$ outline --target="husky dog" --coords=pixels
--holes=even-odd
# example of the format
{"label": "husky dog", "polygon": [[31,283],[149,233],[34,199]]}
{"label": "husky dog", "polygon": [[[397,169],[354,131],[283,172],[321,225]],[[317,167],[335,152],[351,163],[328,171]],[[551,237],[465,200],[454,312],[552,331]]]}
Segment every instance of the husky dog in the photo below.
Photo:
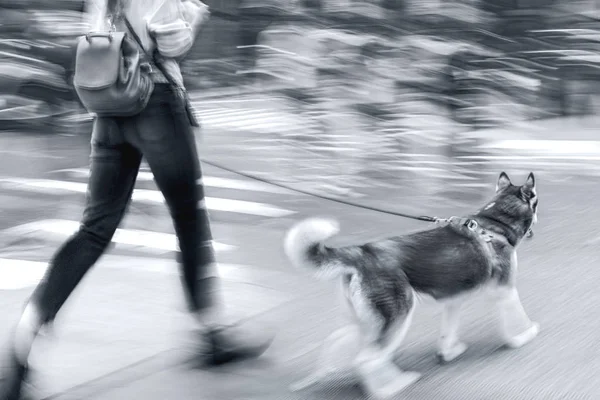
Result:
{"label": "husky dog", "polygon": [[482,288],[491,294],[502,322],[502,335],[507,346],[517,349],[534,339],[539,331],[539,325],[531,321],[522,306],[516,286],[517,259],[516,250],[523,238],[532,234],[531,228],[537,221],[538,200],[534,176],[531,172],[523,186],[512,185],[507,173],[502,172],[498,178],[495,196],[481,209],[465,218],[450,218],[445,224],[426,230],[359,245],[340,247],[329,247],[324,244],[325,240],[335,235],[339,230],[337,222],[323,219],[309,219],[299,223],[288,232],[284,242],[285,253],[293,265],[309,269],[316,277],[326,279],[341,278],[346,298],[360,332],[361,350],[352,366],[366,390],[377,397],[385,397],[397,393],[420,377],[419,373],[402,371],[394,365],[393,359],[407,333],[416,306],[416,294],[431,296],[444,304],[437,355],[442,362],[450,362],[466,351],[467,345],[458,338],[460,310],[464,300]]}

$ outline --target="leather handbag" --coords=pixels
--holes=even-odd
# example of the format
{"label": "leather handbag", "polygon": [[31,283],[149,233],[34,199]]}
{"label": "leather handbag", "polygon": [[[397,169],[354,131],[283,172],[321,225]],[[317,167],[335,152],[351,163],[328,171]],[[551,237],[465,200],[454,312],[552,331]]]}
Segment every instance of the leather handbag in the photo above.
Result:
{"label": "leather handbag", "polygon": [[112,30],[108,32],[91,32],[79,38],[77,45],[73,81],[74,88],[81,102],[88,112],[101,116],[114,117],[123,117],[137,115],[146,107],[154,88],[154,84],[147,72],[142,66],[139,50],[134,42],[127,33]]}

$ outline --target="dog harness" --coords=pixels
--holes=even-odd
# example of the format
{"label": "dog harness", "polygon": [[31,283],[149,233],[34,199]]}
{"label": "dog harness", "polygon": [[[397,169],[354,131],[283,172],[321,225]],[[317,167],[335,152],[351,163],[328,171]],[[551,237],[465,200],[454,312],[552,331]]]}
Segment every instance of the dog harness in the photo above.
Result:
{"label": "dog harness", "polygon": [[476,220],[468,218],[461,218],[453,216],[445,219],[440,219],[436,218],[435,224],[451,224],[456,225],[461,227],[465,227],[471,231],[480,235],[481,235],[485,242],[490,242],[494,237],[494,235],[483,228],[479,226],[479,224]]}

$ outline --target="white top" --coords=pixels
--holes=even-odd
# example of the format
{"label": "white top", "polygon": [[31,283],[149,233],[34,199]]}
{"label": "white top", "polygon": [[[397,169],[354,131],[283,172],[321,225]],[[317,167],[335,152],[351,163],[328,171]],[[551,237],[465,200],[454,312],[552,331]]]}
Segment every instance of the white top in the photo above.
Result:
{"label": "white top", "polygon": [[[210,14],[206,5],[199,0],[121,0],[123,7],[123,12],[139,37],[146,51],[152,54],[156,47],[164,59],[164,67],[179,84],[183,85],[182,74],[177,60],[186,55],[192,47],[199,28]],[[86,0],[84,17],[88,27],[88,31],[106,31],[110,29],[106,15],[107,0]]]}

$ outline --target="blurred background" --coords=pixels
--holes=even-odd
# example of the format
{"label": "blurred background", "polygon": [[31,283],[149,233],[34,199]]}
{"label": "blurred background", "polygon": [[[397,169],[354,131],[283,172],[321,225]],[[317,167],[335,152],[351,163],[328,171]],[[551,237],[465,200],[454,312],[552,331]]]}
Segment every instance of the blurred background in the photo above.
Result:
{"label": "blurred background", "polygon": [[[187,85],[195,97],[200,118],[206,120],[205,129],[246,131],[253,135],[232,159],[256,158],[257,151],[274,148],[279,156],[274,158],[277,168],[268,169],[273,179],[297,180],[301,175],[324,190],[333,181],[345,193],[365,179],[370,186],[381,183],[395,187],[397,175],[422,176],[462,179],[472,167],[494,166],[496,152],[508,157],[506,143],[498,149],[493,139],[510,139],[509,134],[499,134],[492,129],[514,125],[522,130],[531,121],[594,115],[597,105],[600,34],[598,24],[600,5],[597,1],[513,0],[466,0],[454,1],[406,0],[356,1],[320,0],[223,0],[207,2],[213,14],[183,66]],[[72,39],[86,30],[81,21],[83,0],[38,1],[22,0],[0,2],[0,129],[38,131],[48,135],[90,133],[90,119],[78,106],[71,84],[73,54]],[[240,110],[257,108],[279,114],[266,114],[264,124],[235,116]],[[231,110],[229,115],[221,114],[216,126],[211,126],[215,109],[207,99],[220,98],[219,107]],[[284,116],[286,123],[278,125],[275,120]]]}
{"label": "blurred background", "polygon": [[[291,270],[280,248],[283,234],[296,220],[315,215],[333,216],[343,222],[340,242],[361,241],[429,226],[360,207],[445,217],[469,213],[492,195],[498,174],[504,169],[520,185],[531,170],[536,174],[541,201],[540,220],[534,240],[523,245],[519,285],[526,310],[542,325],[542,336],[530,347],[513,352],[497,352],[498,339],[481,327],[493,323],[489,307],[478,303],[465,312],[465,340],[475,347],[457,366],[445,369],[433,360],[440,308],[423,306],[408,337],[402,365],[428,374],[425,381],[407,394],[407,399],[596,399],[600,384],[594,374],[600,367],[595,320],[600,318],[595,294],[598,286],[597,227],[600,166],[599,111],[600,101],[600,0],[206,0],[212,14],[182,68],[202,128],[197,137],[225,293],[230,310],[282,328],[268,356],[275,362],[255,365],[253,371],[226,370],[224,375],[160,372],[168,363],[164,351],[179,343],[183,324],[173,309],[180,309],[178,280],[164,280],[164,275],[178,273],[172,257],[177,245],[169,215],[147,165],[142,166],[129,214],[113,240],[115,245],[63,314],[57,340],[34,362],[44,366],[43,386],[52,399],[187,398],[198,390],[209,399],[361,399],[360,392],[348,385],[313,395],[287,393],[287,384],[312,368],[315,355],[308,351],[342,323],[332,284],[320,283]],[[24,301],[42,275],[55,248],[77,228],[84,204],[92,120],[79,104],[72,88],[73,39],[84,32],[81,0],[0,0],[0,304],[2,308],[0,340],[4,340]],[[290,190],[356,203],[354,208]],[[124,377],[121,387],[110,376],[112,370]]]}

